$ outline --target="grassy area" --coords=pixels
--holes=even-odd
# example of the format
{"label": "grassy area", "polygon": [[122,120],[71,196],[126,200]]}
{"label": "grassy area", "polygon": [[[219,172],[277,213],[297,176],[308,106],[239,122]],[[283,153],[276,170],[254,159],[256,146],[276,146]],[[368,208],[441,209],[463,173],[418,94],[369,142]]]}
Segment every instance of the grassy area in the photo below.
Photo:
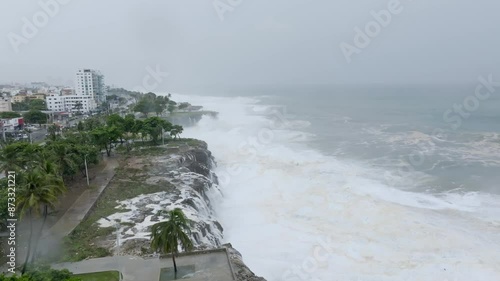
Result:
{"label": "grassy area", "polygon": [[194,147],[205,147],[206,145],[207,144],[203,141],[197,139],[187,138],[181,138],[183,139],[171,140],[168,143],[169,146],[175,146],[181,144],[185,144]]}
{"label": "grassy area", "polygon": [[114,227],[101,228],[97,222],[101,217],[106,217],[121,210],[116,208],[118,205],[118,201],[120,201],[136,197],[142,194],[147,194],[165,191],[173,187],[166,183],[162,183],[162,185],[153,185],[145,183],[144,180],[147,176],[140,169],[126,168],[121,167],[117,169],[115,177],[97,202],[94,209],[86,219],[80,223],[70,235],[66,238],[65,245],[66,251],[64,261],[79,261],[88,258],[92,258],[110,256],[111,254],[107,249],[98,246],[96,242],[105,237],[111,234],[115,231]]}
{"label": "grassy area", "polygon": [[206,111],[200,111],[182,112],[174,112],[170,115],[167,117],[185,117],[183,116],[189,117],[203,115],[217,116],[218,112],[212,111],[208,111],[204,110]]}
{"label": "grassy area", "polygon": [[120,280],[119,275],[121,274],[117,271],[108,271],[104,272],[98,272],[94,273],[82,274],[74,275],[79,278],[83,281],[118,281]]}
{"label": "grassy area", "polygon": [[[115,231],[114,227],[101,228],[97,222],[100,219],[120,211],[118,208],[118,202],[136,197],[142,194],[149,194],[164,191],[172,190],[176,187],[167,182],[163,182],[160,184],[149,184],[144,181],[149,177],[145,170],[152,165],[150,156],[169,153],[169,148],[185,144],[191,147],[205,147],[206,143],[202,141],[194,139],[183,139],[179,140],[169,140],[168,145],[164,147],[153,146],[137,147],[127,155],[123,155],[119,161],[122,164],[116,170],[115,176],[94,206],[94,208],[87,218],[79,224],[69,236],[65,238],[65,253],[63,261],[79,261],[88,258],[93,258],[109,256],[112,253],[105,248],[100,246],[99,241],[103,240]],[[125,164],[137,157],[142,159],[145,162],[136,167],[129,167]]]}

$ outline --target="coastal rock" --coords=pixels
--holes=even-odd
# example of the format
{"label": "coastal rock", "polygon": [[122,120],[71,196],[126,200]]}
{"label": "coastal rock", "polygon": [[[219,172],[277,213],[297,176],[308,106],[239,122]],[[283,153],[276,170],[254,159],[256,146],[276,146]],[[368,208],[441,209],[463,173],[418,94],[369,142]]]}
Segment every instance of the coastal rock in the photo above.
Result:
{"label": "coastal rock", "polygon": [[150,247],[150,234],[152,225],[166,219],[165,212],[180,207],[191,222],[191,237],[196,250],[203,250],[226,247],[237,281],[267,281],[263,278],[256,276],[244,263],[241,254],[229,244],[221,245],[223,234],[223,227],[216,219],[210,198],[221,195],[217,182],[217,177],[211,170],[216,164],[212,155],[205,142],[197,141],[195,145],[177,144],[173,150],[169,148],[159,153],[149,154],[145,153],[130,159],[125,166],[134,170],[133,178],[120,180],[137,183],[141,181],[149,185],[157,186],[162,191],[137,196],[126,200],[119,201],[116,212],[98,221],[101,227],[116,227],[118,221],[119,230],[119,248],[116,239],[116,231],[107,236],[107,242],[100,245],[119,255],[148,256],[155,256]]}
{"label": "coastal rock", "polygon": [[255,275],[246,265],[243,261],[242,256],[237,250],[233,248],[231,244],[224,244],[223,247],[225,247],[228,253],[229,259],[232,265],[237,281],[266,281],[266,279]]}
{"label": "coastal rock", "polygon": [[150,185],[158,186],[162,191],[148,194],[144,194],[118,202],[117,211],[107,217],[108,220],[102,219],[98,221],[101,227],[112,227],[109,221],[117,222],[121,225],[119,238],[122,245],[121,254],[143,255],[150,254],[142,248],[149,246],[151,226],[157,222],[166,220],[166,212],[175,208],[181,208],[187,217],[192,222],[191,233],[195,248],[199,250],[215,248],[221,245],[223,228],[216,219],[211,205],[209,193],[220,194],[217,184],[213,183],[211,169],[215,164],[213,157],[207,147],[206,143],[199,141],[190,141],[191,145],[179,144],[174,152],[167,147],[155,153],[145,153],[130,159],[127,164],[133,163],[133,168],[146,176],[136,179]]}

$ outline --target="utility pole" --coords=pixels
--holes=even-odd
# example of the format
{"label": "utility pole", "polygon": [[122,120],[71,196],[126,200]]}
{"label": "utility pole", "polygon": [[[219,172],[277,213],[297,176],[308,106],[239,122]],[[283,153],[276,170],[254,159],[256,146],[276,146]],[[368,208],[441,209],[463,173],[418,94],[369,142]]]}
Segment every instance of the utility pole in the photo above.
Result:
{"label": "utility pole", "polygon": [[87,186],[89,186],[89,177],[87,163],[86,158],[86,154],[84,157],[85,168],[86,172]]}
{"label": "utility pole", "polygon": [[164,146],[164,128],[162,128],[162,143]]}

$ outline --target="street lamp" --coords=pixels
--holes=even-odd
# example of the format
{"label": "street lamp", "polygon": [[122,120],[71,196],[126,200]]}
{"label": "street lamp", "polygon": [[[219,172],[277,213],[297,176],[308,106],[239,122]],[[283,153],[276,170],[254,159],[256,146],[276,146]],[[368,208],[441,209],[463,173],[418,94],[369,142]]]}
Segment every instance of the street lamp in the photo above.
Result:
{"label": "street lamp", "polygon": [[86,174],[87,186],[89,186],[89,177],[87,163],[86,156],[87,156],[85,153],[84,157],[84,161]]}

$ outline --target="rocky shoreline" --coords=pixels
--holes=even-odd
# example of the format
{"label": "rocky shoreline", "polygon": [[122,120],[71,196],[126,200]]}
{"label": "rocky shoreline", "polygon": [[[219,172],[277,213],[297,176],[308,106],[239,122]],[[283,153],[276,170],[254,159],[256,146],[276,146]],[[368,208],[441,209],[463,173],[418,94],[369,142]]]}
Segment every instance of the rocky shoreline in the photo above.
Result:
{"label": "rocky shoreline", "polygon": [[[99,246],[107,249],[117,255],[131,255],[147,257],[154,255],[149,248],[149,239],[150,227],[155,223],[164,219],[162,211],[169,210],[173,208],[181,208],[189,219],[193,222],[192,231],[192,238],[196,250],[203,250],[223,247],[227,249],[237,280],[262,281],[266,279],[256,276],[244,263],[240,253],[229,244],[222,245],[223,235],[223,228],[216,218],[212,205],[214,200],[221,199],[222,195],[217,184],[217,176],[211,171],[216,164],[214,159],[205,142],[197,140],[186,140],[173,142],[161,147],[153,148],[145,148],[135,151],[121,163],[120,170],[113,180],[111,188],[116,188],[128,180],[127,187],[134,186],[134,182],[139,185],[144,184],[157,187],[153,193],[147,193],[122,200],[117,200],[114,212],[96,221],[100,228],[119,227],[119,235],[109,234],[99,242]],[[120,247],[116,245],[119,239]]]}

